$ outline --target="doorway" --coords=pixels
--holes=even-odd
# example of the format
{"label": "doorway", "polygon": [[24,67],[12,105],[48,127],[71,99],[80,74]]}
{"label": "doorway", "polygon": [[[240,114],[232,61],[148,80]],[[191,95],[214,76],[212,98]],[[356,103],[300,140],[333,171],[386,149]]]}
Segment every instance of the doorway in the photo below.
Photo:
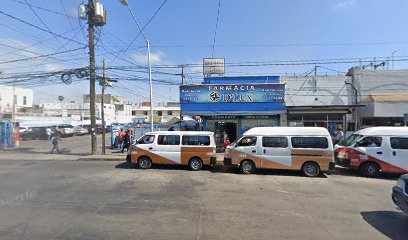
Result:
{"label": "doorway", "polygon": [[237,138],[237,122],[233,122],[217,121],[214,125],[214,135],[217,148],[217,152],[221,152],[222,150],[223,145],[224,141],[224,138],[228,136],[229,139],[231,143],[235,141]]}

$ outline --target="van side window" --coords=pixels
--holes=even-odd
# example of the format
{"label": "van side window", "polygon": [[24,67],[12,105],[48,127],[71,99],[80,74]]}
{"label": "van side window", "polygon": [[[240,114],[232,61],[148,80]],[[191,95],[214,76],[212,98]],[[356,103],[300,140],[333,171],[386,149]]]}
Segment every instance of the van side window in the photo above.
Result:
{"label": "van side window", "polygon": [[380,147],[382,144],[382,137],[365,137],[365,138],[358,142],[358,146],[361,147]]}
{"label": "van side window", "polygon": [[288,146],[288,141],[286,137],[263,137],[262,140],[262,145],[263,147],[278,148],[287,148]]}
{"label": "van side window", "polygon": [[401,149],[408,150],[408,138],[396,137],[391,137],[390,140],[391,144],[391,148],[394,149]]}
{"label": "van side window", "polygon": [[292,147],[295,148],[313,148],[324,149],[328,148],[328,141],[326,137],[292,137],[291,139]]}
{"label": "van side window", "polygon": [[180,136],[178,135],[159,135],[158,138],[157,144],[160,145],[180,145]]}
{"label": "van side window", "polygon": [[257,137],[247,136],[249,137],[244,137],[239,140],[236,145],[237,146],[254,146],[256,145]]}
{"label": "van side window", "polygon": [[190,136],[186,135],[182,137],[182,145],[190,145],[209,146],[210,144],[210,136]]}
{"label": "van side window", "polygon": [[137,144],[150,144],[154,142],[155,136],[153,135],[146,135],[142,137],[138,140]]}

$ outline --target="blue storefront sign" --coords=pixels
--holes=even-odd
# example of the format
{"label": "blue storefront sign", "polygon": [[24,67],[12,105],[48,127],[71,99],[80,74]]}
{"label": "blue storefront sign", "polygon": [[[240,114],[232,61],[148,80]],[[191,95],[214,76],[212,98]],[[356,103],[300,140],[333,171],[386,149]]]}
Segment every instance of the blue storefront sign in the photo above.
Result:
{"label": "blue storefront sign", "polygon": [[213,84],[191,85],[186,85],[180,86],[180,100],[182,107],[183,114],[197,114],[202,115],[209,114],[213,114],[217,115],[222,114],[235,114],[239,115],[248,114],[271,114],[282,113],[285,109],[285,84],[267,83],[262,84]]}

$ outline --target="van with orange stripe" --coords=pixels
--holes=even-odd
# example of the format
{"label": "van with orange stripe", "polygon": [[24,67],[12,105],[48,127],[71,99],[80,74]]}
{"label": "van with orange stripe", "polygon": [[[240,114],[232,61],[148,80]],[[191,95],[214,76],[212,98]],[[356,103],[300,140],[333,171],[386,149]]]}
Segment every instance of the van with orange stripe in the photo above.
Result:
{"label": "van with orange stripe", "polygon": [[381,172],[385,172],[401,174],[408,173],[408,127],[372,127],[357,131],[340,144],[336,146],[336,162],[338,165],[354,169],[358,169],[362,175],[369,177],[375,177],[379,176]]}
{"label": "van with orange stripe", "polygon": [[138,139],[137,143],[130,148],[130,155],[128,158],[132,164],[138,165],[142,169],[148,169],[154,164],[175,164],[188,165],[191,170],[198,171],[205,165],[212,165],[216,164],[216,146],[214,138],[214,133],[210,132],[196,131],[162,131],[147,133],[145,135]]}
{"label": "van with orange stripe", "polygon": [[239,167],[242,173],[247,174],[253,173],[257,169],[280,169],[301,170],[305,176],[316,177],[322,172],[333,173],[335,168],[333,146],[329,132],[325,128],[317,127],[257,127],[251,129],[244,133],[242,138],[229,146],[225,152],[224,165],[230,165]]}

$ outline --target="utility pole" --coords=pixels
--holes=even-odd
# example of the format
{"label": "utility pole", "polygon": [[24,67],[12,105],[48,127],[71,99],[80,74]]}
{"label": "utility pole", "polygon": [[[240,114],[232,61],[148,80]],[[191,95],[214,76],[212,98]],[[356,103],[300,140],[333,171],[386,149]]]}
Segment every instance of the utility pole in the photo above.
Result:
{"label": "utility pole", "polygon": [[104,58],[103,63],[103,78],[102,87],[101,104],[101,108],[102,126],[102,155],[105,155],[105,124],[104,107],[104,94],[107,81],[106,76],[106,62]]}
{"label": "utility pole", "polygon": [[88,26],[89,44],[90,66],[90,109],[91,131],[91,149],[92,155],[96,155],[97,146],[96,129],[95,103],[95,60],[94,37],[94,25],[95,11],[94,4],[93,0],[88,0]]}
{"label": "utility pole", "polygon": [[[181,65],[182,69],[181,75],[182,79],[182,84],[180,85],[184,85],[184,77],[185,79],[184,70],[184,65]],[[183,118],[181,110],[181,102],[180,105],[180,123],[179,127],[181,131],[182,122]]]}

